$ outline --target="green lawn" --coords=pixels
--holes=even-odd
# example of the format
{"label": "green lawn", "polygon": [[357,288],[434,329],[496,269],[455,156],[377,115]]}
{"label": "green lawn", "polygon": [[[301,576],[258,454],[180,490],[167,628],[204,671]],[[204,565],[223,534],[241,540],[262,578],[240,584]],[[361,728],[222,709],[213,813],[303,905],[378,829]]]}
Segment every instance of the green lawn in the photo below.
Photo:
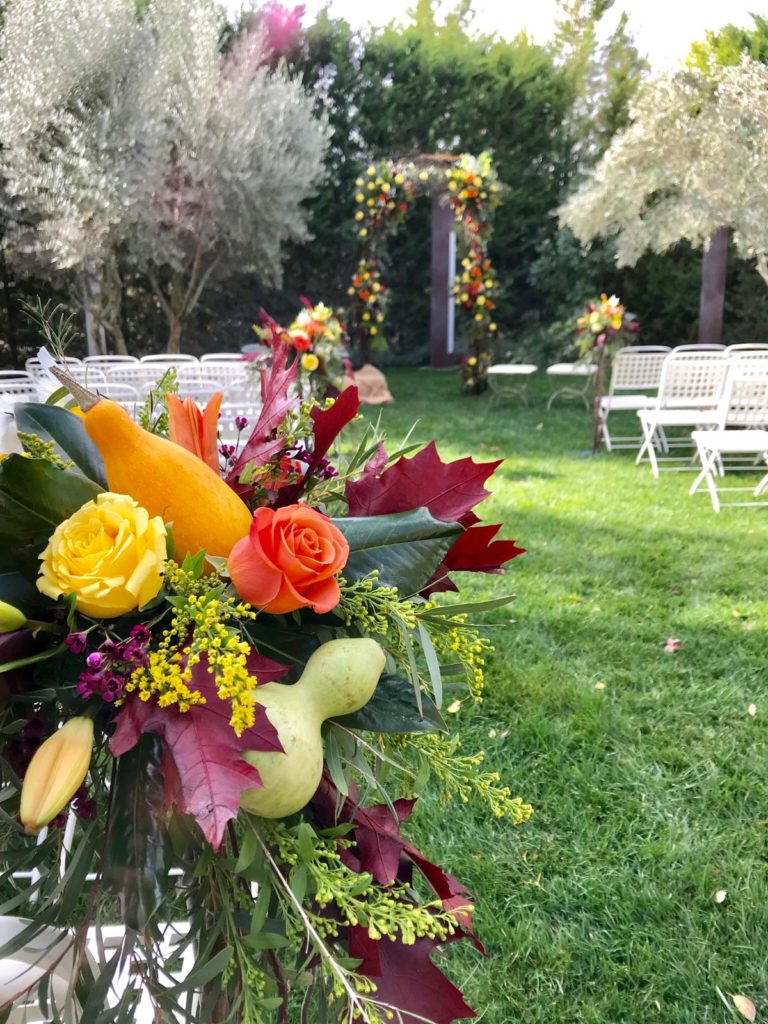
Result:
{"label": "green lawn", "polygon": [[[397,403],[383,412],[384,427],[397,442],[416,419],[418,439],[437,438],[444,457],[505,458],[482,514],[529,551],[511,564],[507,578],[466,576],[465,594],[481,597],[509,589],[518,596],[511,606],[485,617],[495,641],[486,701],[464,726],[466,749],[482,747],[513,788],[536,806],[533,820],[517,828],[491,823],[472,807],[447,813],[424,804],[417,827],[420,844],[466,882],[478,898],[477,926],[492,958],[485,962],[467,949],[450,951],[455,973],[486,1024],[577,1024],[697,1024],[735,1020],[716,992],[748,994],[758,1006],[758,1020],[768,1020],[768,809],[766,659],[768,510],[731,509],[715,515],[705,493],[688,498],[689,474],[668,473],[656,480],[627,453],[587,457],[591,427],[582,406],[568,402],[545,412],[542,395],[526,409],[513,399],[490,411],[487,398],[460,397],[455,375],[401,369],[388,375]],[[672,635],[683,640],[682,650],[666,654],[663,644]],[[713,897],[721,889],[728,893],[721,905]]]}

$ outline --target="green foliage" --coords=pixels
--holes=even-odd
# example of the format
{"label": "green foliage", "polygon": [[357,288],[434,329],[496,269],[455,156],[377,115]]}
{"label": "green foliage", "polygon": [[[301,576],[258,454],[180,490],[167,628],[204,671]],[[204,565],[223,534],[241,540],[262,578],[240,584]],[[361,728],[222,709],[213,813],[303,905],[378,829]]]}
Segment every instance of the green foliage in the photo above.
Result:
{"label": "green foliage", "polygon": [[739,64],[745,56],[764,63],[768,62],[768,19],[753,13],[754,28],[749,28],[728,24],[716,31],[711,30],[706,32],[704,41],[697,41],[692,44],[687,60],[688,65],[705,72],[713,66],[726,66]]}

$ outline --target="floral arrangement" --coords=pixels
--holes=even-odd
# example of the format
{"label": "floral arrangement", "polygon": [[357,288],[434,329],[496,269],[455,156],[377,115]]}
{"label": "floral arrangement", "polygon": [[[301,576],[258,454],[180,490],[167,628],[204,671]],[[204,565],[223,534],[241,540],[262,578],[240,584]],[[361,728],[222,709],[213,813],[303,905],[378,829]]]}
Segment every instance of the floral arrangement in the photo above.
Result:
{"label": "floral arrangement", "polygon": [[461,382],[462,390],[466,393],[479,394],[486,390],[488,386],[487,374],[492,361],[490,352],[480,352],[478,356],[472,355],[463,357],[461,361]]}
{"label": "floral arrangement", "polygon": [[321,302],[313,305],[302,295],[301,300],[304,307],[287,328],[282,328],[262,310],[262,326],[254,325],[253,329],[260,339],[271,346],[282,340],[297,356],[300,382],[305,385],[304,390],[322,397],[331,389],[337,392],[343,388],[346,375],[351,371],[347,347],[348,341],[346,327],[332,309]]}
{"label": "floral arrangement", "polygon": [[366,338],[373,352],[382,347],[383,338],[380,332],[386,317],[387,291],[381,280],[381,275],[378,262],[373,259],[360,259],[357,270],[348,289],[350,301],[347,311],[351,334]]}
{"label": "floral arrangement", "polygon": [[631,342],[640,330],[640,326],[635,316],[627,311],[617,296],[602,293],[599,298],[592,299],[586,305],[585,311],[577,318],[575,329],[580,359],[587,361],[596,361],[602,351],[611,352]]}
{"label": "floral arrangement", "polygon": [[414,184],[395,165],[384,162],[367,167],[364,177],[358,177],[355,182],[356,191],[355,196],[356,209],[355,216],[358,238],[365,239],[373,232],[379,232],[385,228],[391,229],[403,221],[414,193]]}
{"label": "floral arrangement", "polygon": [[[354,387],[333,400],[301,402],[298,362],[280,339],[261,379],[263,409],[253,429],[222,469],[216,458],[217,399],[204,411],[169,395],[166,414],[142,428],[126,411],[55,370],[78,404],[73,412],[54,405],[17,405],[16,426],[24,452],[0,460],[0,750],[5,908],[25,917],[3,954],[12,958],[55,935],[57,951],[32,978],[22,976],[10,996],[21,1001],[35,988],[45,1019],[81,1019],[132,1022],[139,997],[150,998],[157,1019],[253,1024],[300,1019],[447,1024],[473,1014],[459,990],[430,958],[443,944],[465,939],[482,949],[472,927],[473,898],[464,886],[409,841],[406,826],[423,790],[432,785],[443,800],[478,801],[491,817],[523,822],[532,811],[447,728],[482,699],[489,644],[473,623],[476,613],[510,598],[472,605],[444,599],[456,570],[495,573],[522,551],[474,513],[499,462],[442,461],[433,443],[390,451],[377,429],[361,420]],[[117,922],[126,928],[116,950],[88,946],[88,933]]]}
{"label": "floral arrangement", "polygon": [[457,219],[465,225],[472,236],[483,235],[487,229],[490,216],[501,201],[499,180],[489,153],[484,152],[476,156],[465,154],[460,157],[457,163],[445,171],[452,205]]}

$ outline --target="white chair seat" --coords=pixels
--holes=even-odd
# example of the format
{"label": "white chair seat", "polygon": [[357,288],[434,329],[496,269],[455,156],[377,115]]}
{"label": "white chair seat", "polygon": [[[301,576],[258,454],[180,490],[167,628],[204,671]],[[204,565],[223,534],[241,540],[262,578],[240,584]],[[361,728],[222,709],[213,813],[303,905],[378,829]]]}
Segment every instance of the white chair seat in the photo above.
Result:
{"label": "white chair seat", "polygon": [[738,454],[750,454],[764,450],[768,452],[768,430],[755,429],[741,430],[729,430],[696,430],[691,434],[695,442],[711,450],[716,448],[719,452]]}
{"label": "white chair seat", "polygon": [[547,367],[546,373],[551,376],[590,376],[595,374],[597,370],[596,366],[592,364],[562,363],[556,363]]}
{"label": "white chair seat", "polygon": [[[754,471],[760,459],[768,460],[768,429],[715,429],[693,431],[692,436],[701,464],[701,470],[690,488],[690,494],[694,494],[702,483],[706,484],[715,511],[719,512],[723,504],[733,507],[755,506],[764,508],[767,503],[756,501],[768,484],[768,475],[763,477],[756,487],[717,487],[716,476],[723,476],[725,472],[723,455],[756,457],[750,462],[728,468],[745,471]],[[720,496],[722,491],[749,493],[753,500],[722,502]]]}
{"label": "white chair seat", "polygon": [[648,423],[652,422],[659,426],[703,426],[711,423],[716,425],[720,420],[722,415],[716,406],[708,409],[695,408],[683,409],[665,409],[645,408],[638,411],[638,415],[642,421]]}
{"label": "white chair seat", "polygon": [[529,375],[536,372],[538,368],[535,364],[497,364],[490,367],[487,371],[488,375]]}
{"label": "white chair seat", "polygon": [[600,411],[603,413],[614,411],[636,411],[653,407],[656,403],[657,399],[655,395],[638,394],[630,395],[614,395],[604,395],[600,401]]}

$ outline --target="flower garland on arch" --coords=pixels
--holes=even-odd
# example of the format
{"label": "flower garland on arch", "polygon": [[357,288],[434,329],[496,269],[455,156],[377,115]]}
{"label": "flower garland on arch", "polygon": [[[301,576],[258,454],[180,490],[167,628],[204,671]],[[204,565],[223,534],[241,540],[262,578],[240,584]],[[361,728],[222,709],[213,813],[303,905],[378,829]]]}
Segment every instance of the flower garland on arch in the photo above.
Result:
{"label": "flower garland on arch", "polygon": [[476,155],[462,154],[449,167],[385,161],[370,165],[355,181],[355,226],[361,252],[347,292],[350,300],[346,313],[350,334],[366,359],[369,354],[386,348],[385,333],[387,290],[382,280],[382,255],[387,237],[394,233],[405,220],[412,203],[420,195],[445,195],[461,228],[460,234],[465,250],[453,288],[459,319],[459,329],[466,339],[468,352],[462,371],[463,390],[475,393],[485,389],[485,374],[478,369],[491,361],[487,352],[498,330],[494,315],[498,286],[488,251],[494,212],[501,200],[501,187],[489,152]]}

